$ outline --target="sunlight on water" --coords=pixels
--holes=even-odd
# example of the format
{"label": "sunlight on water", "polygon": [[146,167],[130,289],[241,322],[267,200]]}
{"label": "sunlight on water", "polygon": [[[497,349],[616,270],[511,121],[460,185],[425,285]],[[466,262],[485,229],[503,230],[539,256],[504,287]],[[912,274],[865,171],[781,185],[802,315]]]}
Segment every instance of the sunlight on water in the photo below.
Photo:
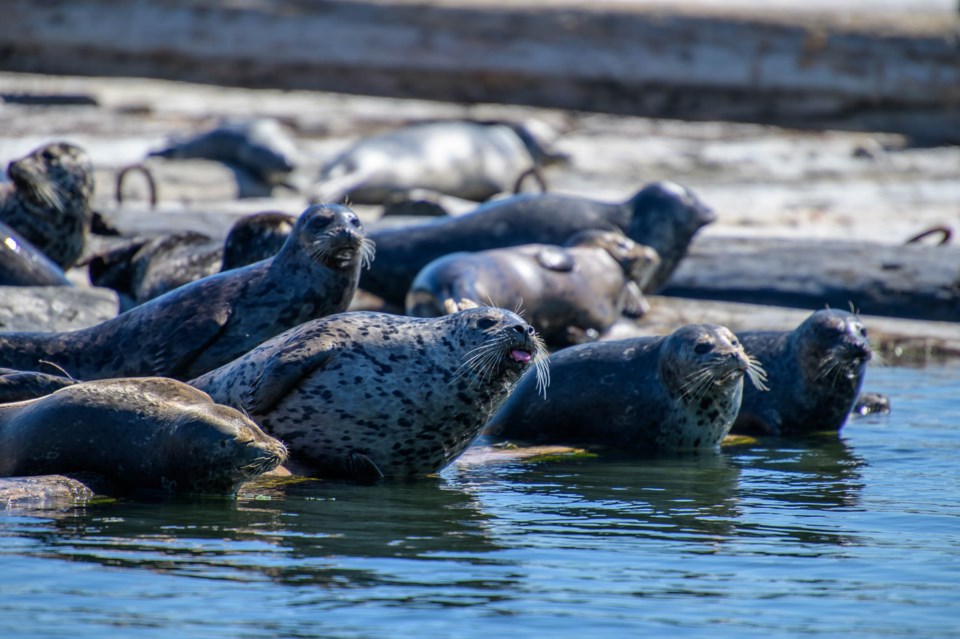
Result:
{"label": "sunlight on water", "polygon": [[772,636],[917,637],[951,636],[956,632],[960,599],[960,407],[955,399],[960,380],[959,368],[871,369],[865,388],[891,396],[892,415],[853,419],[840,436],[729,448],[721,454],[646,459],[566,459],[535,462],[501,461],[449,468],[438,478],[364,486],[319,482],[261,489],[238,500],[108,504],[67,511],[0,512],[0,637],[461,637],[622,636],[640,631],[655,636],[768,637]]}

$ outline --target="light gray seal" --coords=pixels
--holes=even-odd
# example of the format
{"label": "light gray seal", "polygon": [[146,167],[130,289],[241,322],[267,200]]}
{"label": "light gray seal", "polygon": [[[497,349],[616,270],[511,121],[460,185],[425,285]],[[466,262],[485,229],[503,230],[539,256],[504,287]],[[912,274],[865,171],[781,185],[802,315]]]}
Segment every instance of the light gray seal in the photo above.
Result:
{"label": "light gray seal", "polygon": [[563,156],[546,151],[527,126],[513,122],[435,121],[414,124],[360,140],[336,156],[322,168],[319,182],[312,195],[313,201],[348,201],[359,204],[383,204],[413,198],[413,194],[433,193],[449,195],[478,202],[510,190],[520,176],[532,168],[561,160]]}
{"label": "light gray seal", "polygon": [[0,286],[72,286],[61,268],[9,226],[0,221]]}
{"label": "light gray seal", "polygon": [[756,385],[763,386],[763,371],[749,357],[730,329],[712,323],[683,326],[665,337],[645,337],[583,344],[558,351],[548,358],[553,382],[545,400],[539,397],[532,380],[524,376],[511,396],[485,427],[486,435],[541,443],[586,444],[609,446],[622,450],[649,452],[663,450],[716,449],[728,433],[740,406],[746,373]]}
{"label": "light gray seal", "polygon": [[256,424],[235,409],[215,404],[209,396],[183,383],[163,378],[133,378],[86,382],[64,388],[42,398],[0,405],[0,477],[93,472],[103,475],[125,491],[234,494],[242,482],[275,468],[286,459],[286,450],[280,442],[264,434]]}
{"label": "light gray seal", "polygon": [[311,475],[369,478],[419,475],[437,472],[458,456],[476,437],[486,420],[511,391],[523,371],[534,369],[533,379],[542,388],[548,381],[543,363],[545,350],[534,329],[512,312],[482,306],[439,318],[424,319],[369,312],[349,312],[309,322],[274,338],[244,356],[191,382],[220,402],[241,409],[290,448],[292,462]]}
{"label": "light gray seal", "polygon": [[38,370],[41,361],[48,360],[79,380],[153,375],[189,379],[229,362],[270,338],[305,321],[345,310],[353,297],[362,264],[369,264],[374,250],[353,210],[337,205],[310,206],[300,217],[282,249],[275,257],[241,268],[214,275],[181,287],[103,323],[85,329],[62,333],[0,333],[0,366],[21,370]]}
{"label": "light gray seal", "polygon": [[507,309],[523,309],[523,315],[550,346],[563,346],[595,340],[619,319],[625,311],[630,317],[639,317],[650,307],[640,291],[659,263],[659,257],[653,249],[635,243],[616,231],[585,231],[574,236],[565,247],[537,244],[469,253],[456,253],[439,258],[424,267],[416,277],[406,298],[406,313],[411,316],[434,317],[449,312],[447,302],[467,299]]}
{"label": "light gray seal", "polygon": [[669,181],[649,184],[624,203],[607,203],[579,197],[552,194],[520,195],[490,202],[462,216],[438,219],[425,223],[407,226],[372,230],[370,236],[377,244],[378,259],[373,268],[362,276],[360,287],[394,305],[403,306],[405,296],[418,272],[431,261],[449,253],[486,250],[536,243],[561,245],[578,232],[589,230],[619,230],[636,243],[651,247],[659,254],[661,261],[644,292],[654,292],[664,284],[686,254],[689,245],[697,230],[715,220],[715,214],[687,189]]}
{"label": "light gray seal", "polygon": [[745,331],[738,334],[747,351],[761,363],[768,375],[769,392],[759,393],[752,389],[745,390],[740,413],[733,427],[735,433],[755,435],[795,435],[819,431],[838,431],[844,424],[860,391],[868,363],[872,356],[866,327],[858,315],[841,310],[825,309],[814,313],[792,331]]}
{"label": "light gray seal", "polygon": [[0,221],[10,226],[61,268],[66,269],[74,265],[83,252],[91,221],[91,202],[94,190],[93,166],[86,152],[78,146],[64,142],[57,142],[43,145],[24,157],[10,162],[7,172],[13,184],[0,185]]}

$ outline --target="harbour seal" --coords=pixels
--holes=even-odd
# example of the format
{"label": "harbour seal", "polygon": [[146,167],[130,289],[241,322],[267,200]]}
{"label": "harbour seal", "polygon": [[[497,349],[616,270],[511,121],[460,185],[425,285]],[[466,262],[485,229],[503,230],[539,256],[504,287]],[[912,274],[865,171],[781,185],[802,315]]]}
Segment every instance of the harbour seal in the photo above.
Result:
{"label": "harbour seal", "polygon": [[260,118],[247,121],[225,121],[220,126],[188,139],[175,142],[160,150],[154,151],[148,155],[171,159],[182,159],[201,158],[222,162],[243,170],[265,184],[272,186],[284,184],[288,176],[296,167],[298,154],[295,144],[277,120],[270,118]]}
{"label": "harbour seal", "polygon": [[649,307],[640,291],[660,261],[653,249],[635,243],[616,231],[586,231],[576,235],[563,247],[553,245],[535,244],[471,253],[456,253],[439,258],[423,268],[414,281],[406,298],[406,315],[432,317],[445,314],[445,301],[468,299],[503,308],[524,309],[524,316],[550,346],[563,346],[595,340],[616,321],[626,309],[631,316],[641,316]]}
{"label": "harbour seal", "polygon": [[77,380],[65,376],[32,371],[20,371],[12,369],[0,368],[0,404],[26,400],[44,396],[62,388],[76,384]]}
{"label": "harbour seal", "polygon": [[763,373],[728,328],[712,324],[685,325],[669,335],[582,344],[555,352],[549,359],[553,382],[546,400],[539,400],[532,379],[522,378],[514,392],[483,430],[490,436],[544,443],[586,443],[637,451],[715,449],[730,430],[740,405],[745,373],[756,384],[763,386]]}
{"label": "harbour seal", "polygon": [[0,221],[0,286],[72,286],[61,268],[9,226]]}
{"label": "harbour seal", "polygon": [[161,378],[132,378],[86,382],[64,388],[42,398],[0,405],[0,477],[92,472],[104,475],[125,490],[182,493],[235,493],[241,483],[281,465],[287,454],[282,443],[264,434],[256,424],[235,409],[215,404],[208,395],[178,381]]}
{"label": "harbour seal", "polygon": [[523,173],[532,168],[560,160],[563,156],[547,152],[526,125],[511,122],[435,121],[414,124],[385,133],[361,139],[328,162],[321,171],[319,183],[314,189],[311,201],[339,201],[345,199],[358,204],[382,204],[411,199],[411,193],[432,193],[449,195],[478,202],[509,190]]}
{"label": "harbour seal", "polygon": [[479,251],[533,243],[561,244],[580,231],[619,229],[634,242],[651,247],[658,252],[661,262],[648,284],[645,292],[655,291],[663,285],[686,254],[690,241],[698,230],[715,219],[715,214],[688,189],[669,182],[656,182],[645,187],[625,203],[606,203],[578,197],[549,194],[534,195],[524,194],[490,202],[463,216],[437,219],[422,224],[371,231],[370,237],[377,244],[378,258],[376,265],[362,277],[360,287],[400,307],[416,275],[428,262],[447,254],[462,251]]}
{"label": "harbour seal", "polygon": [[64,142],[57,142],[43,145],[24,157],[10,162],[6,171],[12,182],[0,191],[0,220],[11,227],[64,270],[76,263],[84,248],[91,220],[91,201],[94,189],[93,166],[86,152],[78,146]]}
{"label": "harbour seal", "polygon": [[860,390],[868,363],[872,356],[865,325],[858,315],[841,310],[825,309],[814,313],[792,331],[746,331],[738,334],[743,345],[761,364],[767,372],[771,391],[758,394],[753,388],[745,390],[740,412],[732,431],[740,434],[793,435],[819,431],[835,431],[841,428],[849,415]]}
{"label": "harbour seal", "polygon": [[475,439],[488,416],[501,404],[523,372],[534,368],[533,383],[546,384],[545,350],[534,329],[511,311],[482,306],[439,318],[422,319],[372,312],[350,312],[316,320],[287,331],[232,362],[190,382],[220,402],[244,410],[268,432],[284,441],[291,451],[291,460],[313,475],[366,478],[419,475],[436,472],[456,458]]}
{"label": "harbour seal", "polygon": [[311,319],[346,310],[354,294],[361,267],[373,258],[373,245],[364,235],[361,221],[351,209],[338,205],[324,205],[307,208],[279,253],[274,257],[249,266],[220,273],[186,285],[98,325],[65,333],[0,333],[0,366],[21,370],[36,370],[41,360],[52,362],[73,376],[83,380],[154,375],[188,380],[234,359],[282,331]]}
{"label": "harbour seal", "polygon": [[273,256],[279,251],[296,222],[296,216],[274,211],[268,211],[239,218],[232,226],[225,240],[220,242],[204,234],[188,231],[152,238],[137,238],[91,257],[87,262],[89,278],[92,284],[113,289],[129,300],[128,307],[141,304],[183,285],[216,273],[248,265]]}

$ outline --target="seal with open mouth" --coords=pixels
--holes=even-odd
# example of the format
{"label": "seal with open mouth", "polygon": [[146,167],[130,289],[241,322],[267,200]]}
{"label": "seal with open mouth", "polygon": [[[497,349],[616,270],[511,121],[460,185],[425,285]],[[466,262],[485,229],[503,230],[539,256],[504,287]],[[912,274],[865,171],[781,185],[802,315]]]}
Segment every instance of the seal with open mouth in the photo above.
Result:
{"label": "seal with open mouth", "polygon": [[579,443],[603,445],[635,451],[715,449],[730,430],[741,403],[745,375],[757,386],[763,386],[763,370],[746,353],[737,338],[727,327],[711,324],[685,325],[669,335],[582,344],[555,352],[549,359],[553,382],[546,400],[538,397],[532,379],[524,377],[513,394],[484,428],[490,436],[546,443]]}
{"label": "seal with open mouth", "polygon": [[313,475],[371,478],[418,475],[436,472],[451,462],[475,439],[484,423],[509,394],[522,373],[533,368],[531,383],[542,389],[548,383],[544,346],[532,327],[511,311],[481,306],[438,318],[425,319],[370,312],[349,312],[313,321],[287,331],[238,359],[191,382],[219,402],[244,410],[268,432],[286,442],[296,468]]}
{"label": "seal with open mouth", "polygon": [[837,431],[843,426],[859,394],[868,364],[872,357],[866,327],[858,315],[841,310],[825,309],[814,313],[792,331],[746,331],[738,334],[744,346],[762,365],[768,375],[770,392],[757,393],[754,389],[745,389],[740,413],[733,427],[734,433],[772,435],[793,435],[819,431]]}

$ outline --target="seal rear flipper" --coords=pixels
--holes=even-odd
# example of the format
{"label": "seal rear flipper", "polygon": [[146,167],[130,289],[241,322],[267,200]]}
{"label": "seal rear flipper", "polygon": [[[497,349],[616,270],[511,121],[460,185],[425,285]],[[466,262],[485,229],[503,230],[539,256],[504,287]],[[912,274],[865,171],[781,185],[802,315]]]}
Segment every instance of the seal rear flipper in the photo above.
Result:
{"label": "seal rear flipper", "polygon": [[623,293],[623,301],[621,314],[626,317],[632,319],[637,319],[645,315],[650,310],[651,306],[649,302],[644,296],[639,286],[636,282],[631,281],[625,285]]}
{"label": "seal rear flipper", "polygon": [[326,349],[304,348],[302,344],[295,344],[274,354],[261,370],[254,381],[243,394],[242,407],[252,415],[264,415],[274,408],[304,377],[321,368],[333,359],[335,351]]}

